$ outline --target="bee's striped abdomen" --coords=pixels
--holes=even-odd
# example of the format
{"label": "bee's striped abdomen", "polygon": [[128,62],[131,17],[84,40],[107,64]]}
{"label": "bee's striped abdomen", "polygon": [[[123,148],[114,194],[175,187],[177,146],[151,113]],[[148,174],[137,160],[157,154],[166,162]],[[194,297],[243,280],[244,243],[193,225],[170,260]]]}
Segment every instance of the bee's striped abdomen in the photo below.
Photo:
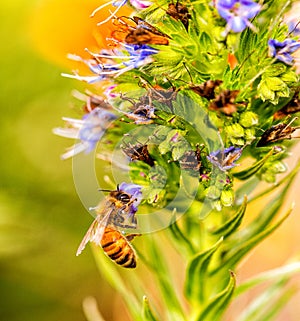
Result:
{"label": "bee's striped abdomen", "polygon": [[101,245],[107,256],[113,261],[119,265],[128,268],[132,268],[136,267],[136,256],[134,250],[127,239],[118,231],[114,229],[106,227],[103,237],[101,241]]}

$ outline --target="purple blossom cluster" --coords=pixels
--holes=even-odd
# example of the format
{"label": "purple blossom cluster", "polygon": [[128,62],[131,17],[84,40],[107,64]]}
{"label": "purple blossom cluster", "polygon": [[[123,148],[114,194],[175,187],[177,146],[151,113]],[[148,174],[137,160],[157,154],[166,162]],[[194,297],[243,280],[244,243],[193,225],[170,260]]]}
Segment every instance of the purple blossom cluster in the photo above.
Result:
{"label": "purple blossom cluster", "polygon": [[261,10],[261,5],[257,3],[252,0],[218,0],[216,3],[216,7],[221,17],[225,19],[227,23],[224,33],[225,36],[231,31],[237,33],[241,32],[247,27],[255,30],[254,26],[249,20],[254,18]]}

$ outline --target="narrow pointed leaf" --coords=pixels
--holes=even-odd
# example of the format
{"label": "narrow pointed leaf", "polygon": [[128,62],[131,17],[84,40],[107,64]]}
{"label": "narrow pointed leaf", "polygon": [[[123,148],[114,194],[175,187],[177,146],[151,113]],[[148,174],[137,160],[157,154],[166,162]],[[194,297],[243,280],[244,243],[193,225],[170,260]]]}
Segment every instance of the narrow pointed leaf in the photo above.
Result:
{"label": "narrow pointed leaf", "polygon": [[[255,321],[266,320],[272,316],[276,315],[276,312],[279,312],[281,307],[286,301],[287,297],[290,297],[291,294],[290,291],[284,293],[284,287],[286,284],[286,280],[280,280],[268,288],[251,302],[241,316],[239,316],[239,321]],[[279,304],[279,306],[276,305]]]}
{"label": "narrow pointed leaf", "polygon": [[273,153],[273,149],[271,149],[263,158],[256,162],[252,165],[246,169],[239,172],[237,172],[233,173],[234,177],[235,177],[240,180],[245,180],[256,174],[260,168],[264,165],[267,160]]}
{"label": "narrow pointed leaf", "polygon": [[150,307],[148,299],[145,295],[143,298],[143,321],[158,321],[158,320],[154,315]]}
{"label": "narrow pointed leaf", "polygon": [[238,286],[235,292],[236,297],[237,296],[266,281],[275,281],[281,278],[289,278],[294,275],[300,273],[300,262],[293,262],[295,263],[288,264],[282,267],[271,270],[261,273],[250,279],[245,281],[245,282]]}
{"label": "narrow pointed leaf", "polygon": [[261,318],[257,321],[274,321],[276,317],[295,294],[298,292],[297,289],[292,288],[285,291],[281,289],[280,293],[280,297],[276,300],[274,300],[272,305],[269,307],[267,311],[265,311]]}
{"label": "narrow pointed leaf", "polygon": [[300,168],[300,161],[298,161],[296,167],[286,176],[278,183],[275,186],[273,185],[257,195],[253,196],[255,197],[250,198],[249,202],[251,202],[259,198],[268,194],[269,193],[274,191],[274,189],[279,187],[286,182],[288,182],[289,187],[293,181],[295,177],[298,173]]}
{"label": "narrow pointed leaf", "polygon": [[289,181],[287,185],[279,192],[275,196],[264,208],[255,218],[249,225],[242,230],[232,235],[230,239],[230,243],[233,248],[237,242],[241,243],[245,242],[254,236],[265,230],[268,226],[274,219],[279,212],[284,203],[284,200],[295,177],[295,174]]}
{"label": "narrow pointed leaf", "polygon": [[85,316],[87,321],[106,321],[98,309],[97,302],[95,298],[93,297],[87,297],[82,301],[83,312]]}
{"label": "narrow pointed leaf", "polygon": [[226,288],[221,292],[214,297],[205,307],[195,320],[198,321],[218,321],[224,312],[230,302],[234,292],[236,282],[235,280],[235,276],[233,272],[230,272],[230,279],[228,284]]}
{"label": "narrow pointed leaf", "polygon": [[190,262],[187,268],[187,271],[185,287],[185,293],[186,297],[190,299],[194,299],[201,302],[204,298],[205,292],[205,277],[207,270],[209,264],[213,255],[217,250],[221,244],[224,238],[222,238],[209,249],[196,255]]}
{"label": "narrow pointed leaf", "polygon": [[195,252],[193,245],[184,234],[179,227],[176,220],[175,219],[175,215],[174,215],[171,223],[169,229],[171,232],[174,240],[181,245],[186,248],[186,249],[188,253],[193,255]]}
{"label": "narrow pointed leaf", "polygon": [[233,217],[230,219],[217,229],[213,231],[212,230],[212,234],[217,235],[221,235],[225,238],[229,235],[233,233],[240,225],[242,221],[247,205],[247,198],[248,197],[244,196],[244,200],[242,204]]}
{"label": "narrow pointed leaf", "polygon": [[223,264],[211,272],[212,275],[221,269],[224,269],[224,266],[228,266],[228,268],[234,268],[235,265],[251,250],[259,243],[278,228],[285,220],[289,215],[291,213],[292,209],[290,209],[280,220],[273,225],[266,229],[260,233],[254,236],[245,242],[240,243],[232,249],[230,250],[225,254]]}
{"label": "narrow pointed leaf", "polygon": [[136,320],[140,320],[140,304],[137,299],[132,290],[132,289],[128,288],[125,283],[118,270],[118,266],[114,266],[114,263],[107,262],[107,258],[104,254],[101,248],[93,245],[91,246],[96,263],[97,267],[99,271],[115,290],[121,294],[125,302],[128,309],[132,315]]}
{"label": "narrow pointed leaf", "polygon": [[258,186],[260,182],[259,178],[256,176],[254,176],[248,180],[237,189],[235,195],[236,202],[237,204],[241,204],[243,202],[244,196],[245,195],[250,195]]}
{"label": "narrow pointed leaf", "polygon": [[[150,266],[157,280],[162,298],[164,299],[164,303],[169,314],[174,320],[183,321],[185,320],[184,313],[182,308],[181,303],[176,294],[176,291],[174,291],[174,282],[171,277],[169,271],[167,262],[164,259],[164,254],[157,245],[153,237],[148,236],[147,240],[145,242],[146,247],[145,251],[150,262],[152,262]],[[163,241],[160,239],[160,243]]]}

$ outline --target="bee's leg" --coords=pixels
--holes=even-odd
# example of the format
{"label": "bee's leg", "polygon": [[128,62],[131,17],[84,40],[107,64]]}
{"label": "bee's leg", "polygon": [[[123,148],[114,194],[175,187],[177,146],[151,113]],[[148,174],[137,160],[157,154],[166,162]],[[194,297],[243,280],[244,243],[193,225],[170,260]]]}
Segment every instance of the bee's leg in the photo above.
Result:
{"label": "bee's leg", "polygon": [[124,208],[125,210],[125,208],[130,206],[130,205],[136,201],[137,201],[137,199],[133,199],[129,201]]}
{"label": "bee's leg", "polygon": [[125,236],[128,241],[132,241],[136,236],[140,236],[143,234],[137,233],[135,234],[129,234]]}

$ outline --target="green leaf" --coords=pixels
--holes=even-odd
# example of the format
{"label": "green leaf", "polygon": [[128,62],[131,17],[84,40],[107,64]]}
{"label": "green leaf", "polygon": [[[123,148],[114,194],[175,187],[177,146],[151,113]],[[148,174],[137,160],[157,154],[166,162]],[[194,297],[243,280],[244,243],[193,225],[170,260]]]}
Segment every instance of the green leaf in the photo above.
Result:
{"label": "green leaf", "polygon": [[243,235],[236,235],[232,240],[232,242],[241,241],[241,237],[244,240],[248,239],[264,230],[277,214],[284,203],[284,199],[287,194],[295,176],[293,176],[286,186],[279,192],[275,196],[263,209],[256,217],[241,233]]}
{"label": "green leaf", "polygon": [[176,216],[175,213],[174,213],[169,229],[171,231],[173,238],[177,243],[181,245],[186,249],[189,254],[194,254],[195,252],[195,250],[192,243],[191,242],[185,235],[181,230],[178,225],[176,220]]}
{"label": "green leaf", "polygon": [[239,242],[235,247],[230,241],[230,245],[226,243],[226,247],[230,249],[225,252],[224,256],[223,263],[215,269],[210,272],[211,275],[215,274],[218,270],[224,269],[224,266],[228,266],[229,268],[233,268],[242,258],[244,256],[251,250],[259,243],[278,228],[287,218],[293,209],[291,208],[280,220],[270,227],[265,229],[261,232],[257,234],[253,234],[253,236],[245,241],[239,238]]}
{"label": "green leaf", "polygon": [[[257,176],[253,176],[243,184],[237,189],[235,193],[236,201],[237,204],[241,204],[243,200],[245,195],[249,195],[250,194],[256,189],[260,182],[259,178]],[[273,189],[273,186],[272,187]]]}
{"label": "green leaf", "polygon": [[[118,270],[120,268],[116,266],[116,264],[107,260],[109,260],[106,256],[101,248],[92,244],[91,246],[98,270],[114,289],[121,294],[125,302],[128,309],[132,315],[136,320],[140,320],[140,305],[134,293],[125,283]],[[132,272],[131,270],[126,272]]]}
{"label": "green leaf", "polygon": [[281,311],[284,306],[289,302],[293,295],[297,293],[297,289],[293,288],[287,290],[279,289],[278,293],[279,297],[277,300],[272,300],[272,304],[266,310],[259,319],[258,321],[270,321],[275,320],[275,318]]}
{"label": "green leaf", "polygon": [[96,299],[93,297],[89,296],[84,299],[82,303],[83,311],[84,314],[87,321],[106,321],[102,315],[101,314],[98,308]]}
{"label": "green leaf", "polygon": [[233,173],[234,177],[235,177],[240,180],[245,180],[256,174],[265,163],[268,159],[273,153],[274,149],[271,149],[264,157],[256,162],[252,165],[246,169],[239,172],[237,172]]}
{"label": "green leaf", "polygon": [[286,71],[287,67],[285,64],[281,63],[275,63],[271,65],[270,65],[265,72],[265,75],[269,77],[270,76],[274,77],[278,76],[282,74]]}
{"label": "green leaf", "polygon": [[263,283],[263,282],[270,281],[276,281],[283,278],[289,278],[296,274],[300,273],[300,262],[293,262],[282,267],[270,270],[259,274],[248,280],[247,280],[237,287],[235,294],[237,296],[242,294],[254,287]]}
{"label": "green leaf", "polygon": [[266,195],[269,193],[274,191],[274,189],[279,187],[286,182],[288,182],[289,187],[298,173],[298,172],[300,168],[300,161],[298,161],[298,162],[294,169],[278,183],[275,186],[273,185],[260,193],[251,198],[250,198],[249,202],[251,202],[257,200],[257,199]]}
{"label": "green leaf", "polygon": [[142,313],[143,317],[143,321],[158,321],[158,320],[154,315],[150,307],[148,299],[145,295],[143,298],[143,309]]}
{"label": "green leaf", "polygon": [[144,241],[144,250],[141,256],[143,259],[143,253],[147,253],[147,258],[148,259],[144,260],[148,268],[150,268],[157,280],[158,288],[163,299],[163,303],[166,307],[166,310],[171,319],[181,321],[185,321],[184,313],[181,304],[181,302],[177,296],[176,292],[174,289],[174,282],[169,272],[169,268],[167,263],[164,257],[164,253],[161,244],[163,241],[160,237],[159,242],[159,247],[156,243],[153,236],[147,235],[147,237]]}
{"label": "green leaf", "polygon": [[286,284],[286,280],[279,280],[274,284],[257,297],[249,304],[244,312],[239,317],[239,321],[259,321],[263,320],[265,321],[272,320],[285,304],[289,298],[293,295],[294,291],[291,289],[284,291],[284,287]]}
{"label": "green leaf", "polygon": [[227,286],[223,291],[218,294],[206,305],[202,311],[195,319],[197,321],[218,321],[224,312],[230,302],[234,292],[236,282],[235,280],[235,276],[233,272],[230,272],[230,279]]}
{"label": "green leaf", "polygon": [[244,196],[244,200],[242,204],[233,217],[230,219],[217,229],[213,231],[212,230],[212,234],[217,235],[221,235],[225,238],[229,235],[233,233],[240,225],[242,221],[247,205],[247,198],[248,197]]}
{"label": "green leaf", "polygon": [[218,242],[216,243],[209,249],[196,255],[189,263],[187,269],[186,276],[185,287],[184,291],[187,298],[192,300],[193,299],[197,301],[203,301],[205,296],[205,284],[206,274],[208,267],[213,255],[217,250],[223,241],[223,238],[220,238]]}

